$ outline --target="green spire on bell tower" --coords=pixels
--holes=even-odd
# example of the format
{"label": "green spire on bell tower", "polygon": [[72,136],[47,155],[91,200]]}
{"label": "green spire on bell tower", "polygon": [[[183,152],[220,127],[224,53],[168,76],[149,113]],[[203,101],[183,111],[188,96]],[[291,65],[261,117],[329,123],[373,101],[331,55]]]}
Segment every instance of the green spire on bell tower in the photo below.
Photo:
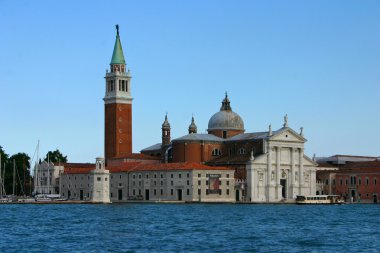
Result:
{"label": "green spire on bell tower", "polygon": [[110,65],[118,64],[126,64],[125,61],[119,34],[119,25],[116,25],[117,34],[112,57]]}

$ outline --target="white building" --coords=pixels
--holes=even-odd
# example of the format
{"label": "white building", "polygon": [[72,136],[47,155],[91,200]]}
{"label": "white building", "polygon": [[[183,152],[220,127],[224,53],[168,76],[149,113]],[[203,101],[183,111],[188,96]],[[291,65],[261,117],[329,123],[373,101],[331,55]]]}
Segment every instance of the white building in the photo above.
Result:
{"label": "white building", "polygon": [[[112,202],[124,202],[149,201],[153,202],[166,201],[205,202],[235,202],[234,189],[235,181],[233,176],[234,171],[224,167],[212,167],[193,163],[147,164],[136,162],[129,162],[121,166],[108,168],[111,173],[109,176],[109,197]],[[61,183],[62,196],[74,200],[94,201],[93,179],[91,169],[78,167],[67,170],[62,174]],[[106,183],[105,177],[98,182]]]}
{"label": "white building", "polygon": [[306,140],[302,135],[297,133],[285,124],[283,128],[275,132],[269,131],[266,135],[264,145],[265,148],[264,153],[256,157],[252,155],[246,166],[247,172],[247,187],[248,189],[246,201],[253,202],[276,202],[290,200],[294,200],[297,195],[314,195],[316,191],[316,168],[317,164],[311,159],[304,154],[304,144]]}
{"label": "white building", "polygon": [[64,171],[64,166],[59,164],[57,165],[51,162],[49,163],[45,161],[43,161],[40,163],[35,165],[34,174],[34,194],[59,194],[59,181],[60,173]]}

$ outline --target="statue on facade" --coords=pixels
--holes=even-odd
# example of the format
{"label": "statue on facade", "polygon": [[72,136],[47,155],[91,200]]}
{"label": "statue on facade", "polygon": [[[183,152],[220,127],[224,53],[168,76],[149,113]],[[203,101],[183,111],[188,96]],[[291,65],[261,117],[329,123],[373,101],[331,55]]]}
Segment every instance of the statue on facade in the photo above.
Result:
{"label": "statue on facade", "polygon": [[284,125],[282,126],[287,127],[288,127],[288,116],[287,113],[284,117]]}

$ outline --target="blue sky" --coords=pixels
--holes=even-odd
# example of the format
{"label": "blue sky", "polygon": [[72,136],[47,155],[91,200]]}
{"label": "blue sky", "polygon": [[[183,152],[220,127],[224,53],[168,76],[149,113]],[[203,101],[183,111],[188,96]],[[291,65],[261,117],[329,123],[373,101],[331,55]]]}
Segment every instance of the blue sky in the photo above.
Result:
{"label": "blue sky", "polygon": [[306,154],[321,156],[340,154],[380,156],[380,1],[161,1],[20,1],[0,0],[0,106],[2,115],[0,123],[0,144],[8,153],[25,152],[32,156],[39,139],[41,155],[58,148],[73,162],[93,162],[96,156],[103,155],[104,129],[104,111],[103,98],[105,90],[104,76],[110,62],[115,38],[115,24],[120,24],[120,35],[128,67],[132,71],[133,119],[133,146],[134,152],[161,141],[161,127],[166,111],[172,127],[172,139],[186,134],[193,113],[199,132],[206,132],[209,118],[219,110],[225,91],[229,93],[232,109],[243,118],[247,132],[266,131],[270,122],[273,129],[281,128],[284,114],[289,114],[289,126],[298,131],[301,126],[308,141],[305,147]]}

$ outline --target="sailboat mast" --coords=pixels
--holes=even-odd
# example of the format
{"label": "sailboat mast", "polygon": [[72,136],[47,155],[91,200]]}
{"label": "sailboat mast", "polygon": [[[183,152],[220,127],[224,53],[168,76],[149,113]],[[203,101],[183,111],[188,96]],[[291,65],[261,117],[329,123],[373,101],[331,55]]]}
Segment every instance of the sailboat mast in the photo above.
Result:
{"label": "sailboat mast", "polygon": [[12,195],[15,196],[15,159],[13,159],[13,186]]}
{"label": "sailboat mast", "polygon": [[4,169],[3,170],[2,181],[2,185],[3,189],[2,187],[3,193],[5,195],[6,195],[5,186],[4,184],[5,180],[5,170],[6,172],[5,161],[3,164]]}
{"label": "sailboat mast", "polygon": [[49,194],[50,182],[50,175],[49,171],[50,167],[50,157],[48,153],[48,160],[47,175],[47,192],[45,193]]}
{"label": "sailboat mast", "polygon": [[1,163],[2,165],[1,158],[2,158],[0,153],[0,198],[4,197],[3,196],[3,187],[2,174],[2,170]]}

